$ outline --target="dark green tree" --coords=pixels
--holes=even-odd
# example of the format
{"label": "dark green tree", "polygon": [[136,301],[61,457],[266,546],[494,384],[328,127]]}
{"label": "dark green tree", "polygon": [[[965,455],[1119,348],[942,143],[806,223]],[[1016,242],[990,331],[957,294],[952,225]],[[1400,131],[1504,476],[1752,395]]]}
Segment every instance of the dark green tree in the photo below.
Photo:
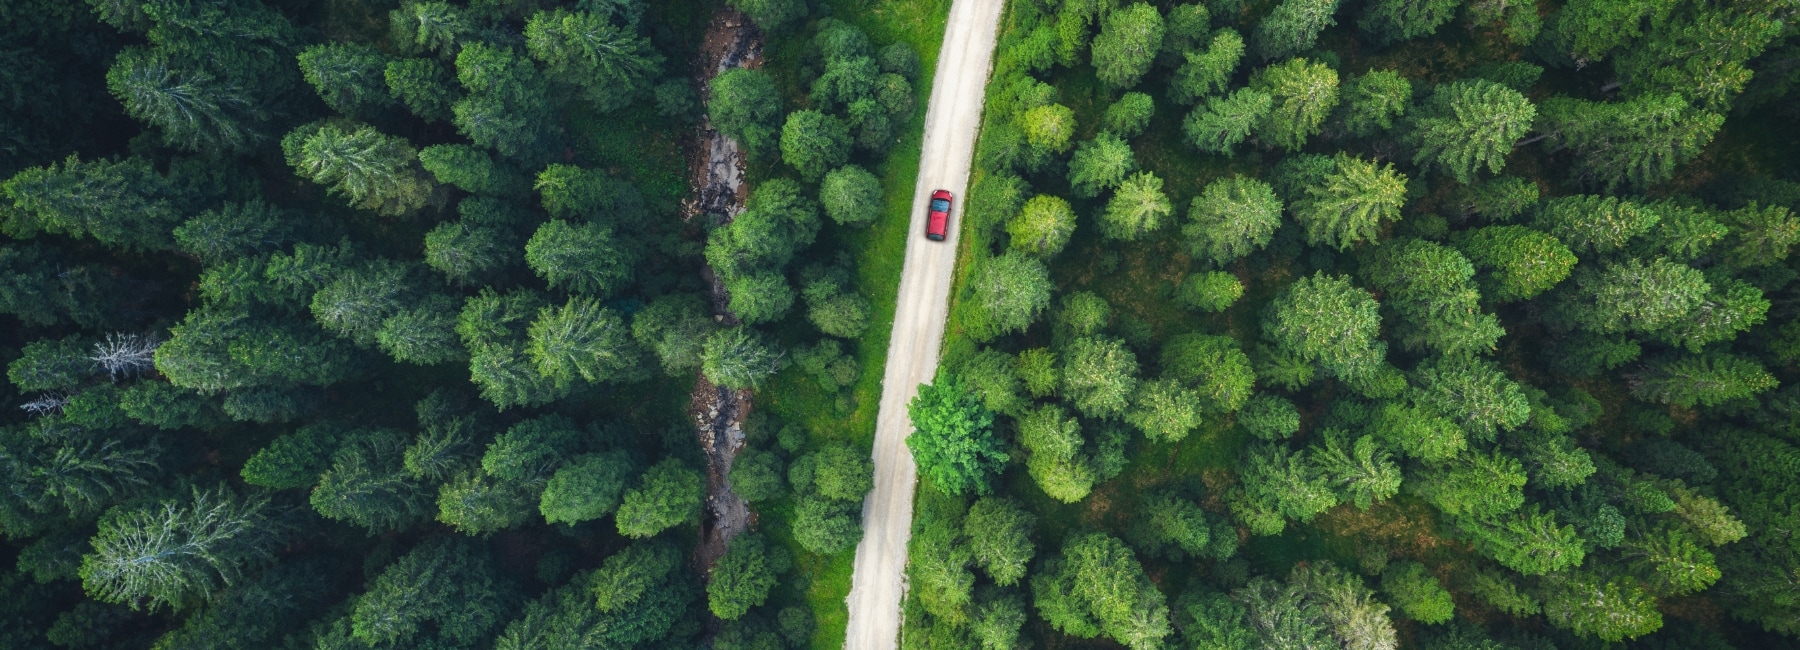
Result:
{"label": "dark green tree", "polygon": [[572,224],[566,221],[554,219],[544,222],[525,245],[525,259],[532,269],[552,287],[601,298],[608,297],[621,289],[629,282],[637,260],[636,253],[609,228],[595,224]]}
{"label": "dark green tree", "polygon": [[326,43],[312,46],[300,52],[297,58],[303,76],[330,108],[347,116],[361,117],[392,104],[394,100],[387,87],[386,74],[388,62],[381,52],[373,47],[341,43]]}
{"label": "dark green tree", "polygon": [[1460,3],[1455,0],[1378,0],[1364,7],[1357,24],[1364,33],[1371,35],[1377,44],[1385,45],[1398,41],[1409,40],[1432,35],[1440,27],[1451,20]]}
{"label": "dark green tree", "polygon": [[557,10],[535,13],[524,26],[525,46],[531,56],[544,64],[546,77],[580,90],[583,99],[600,111],[617,110],[646,93],[659,75],[662,61],[647,39],[630,28],[618,26],[603,12]]}
{"label": "dark green tree", "polygon": [[1367,292],[1350,284],[1347,278],[1320,273],[1299,280],[1272,302],[1263,323],[1264,335],[1279,347],[1338,376],[1349,379],[1371,375],[1379,371],[1385,361],[1386,345],[1377,339],[1381,321],[1376,300]]}
{"label": "dark green tree", "polygon": [[674,293],[658,297],[632,318],[632,333],[640,344],[657,356],[667,374],[676,375],[691,371],[701,365],[705,342],[716,326],[708,316],[709,308],[703,296],[691,293]]}
{"label": "dark green tree", "polygon": [[519,197],[526,194],[529,186],[527,179],[518,170],[496,160],[486,151],[472,145],[446,144],[427,147],[417,152],[420,164],[440,182],[447,183],[474,194],[508,197]]}
{"label": "dark green tree", "polygon": [[1030,537],[1037,518],[1010,499],[999,497],[982,497],[972,504],[963,523],[973,562],[984,569],[997,584],[1007,587],[1016,584],[1027,574],[1027,566],[1037,550]]}
{"label": "dark green tree", "polygon": [[840,167],[848,160],[851,141],[847,125],[837,117],[814,110],[801,110],[789,114],[781,131],[780,146],[783,159],[809,180],[816,180],[825,175],[827,171]]}
{"label": "dark green tree", "polygon": [[479,642],[494,634],[515,608],[516,588],[506,579],[485,548],[472,539],[451,537],[429,540],[399,558],[369,582],[366,592],[356,599],[349,615],[353,637],[365,644],[375,646],[413,641],[435,629],[435,636],[445,642],[467,644]]}
{"label": "dark green tree", "polygon": [[1711,407],[1735,400],[1741,400],[1775,388],[1780,382],[1756,361],[1728,353],[1711,353],[1700,355],[1684,355],[1659,358],[1646,363],[1643,369],[1627,378],[1631,395],[1640,400],[1692,408],[1697,404]]}
{"label": "dark green tree", "polygon": [[763,604],[778,580],[767,542],[757,533],[744,533],[730,541],[726,553],[713,565],[707,584],[709,609],[721,619],[734,620],[741,618],[753,607]]}
{"label": "dark green tree", "polygon": [[[712,126],[735,140],[754,156],[766,156],[775,153],[781,137],[781,98],[772,78],[765,71],[740,68],[730,68],[715,76],[710,84],[710,96],[707,107]],[[792,0],[769,0],[773,2],[787,3]]]}
{"label": "dark green tree", "polygon": [[558,121],[550,87],[534,63],[510,49],[471,41],[463,46],[456,56],[457,79],[469,93],[452,106],[453,120],[459,131],[476,144],[494,149],[504,156],[522,162],[537,163],[549,158],[559,145]]}
{"label": "dark green tree", "polygon": [[701,369],[707,379],[721,386],[736,389],[755,388],[785,365],[785,360],[780,350],[771,346],[758,333],[744,326],[715,331],[706,338],[701,351]]}
{"label": "dark green tree", "polygon": [[1207,99],[1205,104],[1194,109],[1183,122],[1183,132],[1189,144],[1204,152],[1229,155],[1237,145],[1245,140],[1269,115],[1274,105],[1274,99],[1269,93],[1245,87],[1225,96],[1215,96]]}
{"label": "dark green tree", "polygon": [[1610,191],[1625,186],[1641,188],[1660,183],[1672,177],[1676,168],[1699,154],[1723,124],[1724,115],[1693,108],[1687,100],[1678,94],[1654,95],[1647,94],[1624,102],[1595,102],[1558,97],[1545,100],[1541,106],[1538,130],[1550,135],[1550,146],[1573,153],[1575,170],[1581,180]]}
{"label": "dark green tree", "polygon": [[1577,256],[1555,237],[1523,226],[1505,225],[1487,227],[1460,233],[1454,241],[1456,246],[1481,273],[1475,278],[1484,296],[1496,302],[1511,302],[1536,297],[1568,277],[1577,261]]}
{"label": "dark green tree", "polygon": [[384,78],[390,94],[421,119],[442,122],[449,122],[453,116],[453,107],[463,94],[452,71],[441,62],[427,58],[403,58],[387,62],[384,72]]}
{"label": "dark green tree", "polygon": [[1102,117],[1102,125],[1104,129],[1118,134],[1122,137],[1131,138],[1141,134],[1153,116],[1155,108],[1154,101],[1149,95],[1139,92],[1127,92],[1108,107]]}
{"label": "dark green tree", "polygon": [[[1182,54],[1183,60],[1175,72],[1170,84],[1170,99],[1179,104],[1188,105],[1225,91],[1245,52],[1245,45],[1240,33],[1230,28],[1223,28],[1215,32],[1206,50],[1188,50]],[[1182,8],[1178,7],[1171,14],[1171,21]],[[1186,5],[1186,7],[1198,7],[1201,5]]]}
{"label": "dark green tree", "polygon": [[1264,60],[1282,59],[1311,49],[1319,33],[1336,22],[1334,16],[1339,4],[1338,0],[1284,0],[1258,23],[1253,39],[1254,48]]}

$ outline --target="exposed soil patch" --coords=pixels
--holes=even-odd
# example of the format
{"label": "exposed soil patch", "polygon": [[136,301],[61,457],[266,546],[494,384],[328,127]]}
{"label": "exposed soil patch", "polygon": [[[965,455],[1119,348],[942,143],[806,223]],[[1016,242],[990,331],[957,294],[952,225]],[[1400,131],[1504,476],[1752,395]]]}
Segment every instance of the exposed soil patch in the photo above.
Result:
{"label": "exposed soil patch", "polygon": [[[733,459],[743,444],[742,420],[751,408],[750,392],[715,386],[703,376],[696,381],[689,412],[695,423],[698,440],[707,458],[707,485],[706,511],[694,560],[703,576],[726,550],[727,542],[754,523],[754,515],[746,502],[731,491],[727,479]],[[744,185],[743,158],[737,142],[714,129],[703,117],[689,161],[694,195],[684,203],[684,219],[705,218],[713,225],[728,223],[742,208],[747,195]],[[708,27],[695,68],[695,77],[705,101],[708,82],[721,71],[733,67],[756,67],[760,65],[762,34],[742,13],[728,7],[717,12]],[[729,297],[723,285],[709,267],[702,270],[708,285],[715,319],[729,326],[739,322],[729,309]]]}

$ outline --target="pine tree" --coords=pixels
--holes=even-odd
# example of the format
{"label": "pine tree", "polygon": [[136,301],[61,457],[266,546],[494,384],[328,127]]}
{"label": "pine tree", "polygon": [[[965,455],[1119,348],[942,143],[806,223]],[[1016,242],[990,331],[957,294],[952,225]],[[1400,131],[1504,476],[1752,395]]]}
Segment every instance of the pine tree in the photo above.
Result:
{"label": "pine tree", "polygon": [[1727,353],[1711,353],[1702,355],[1685,355],[1660,358],[1648,362],[1642,371],[1629,376],[1628,382],[1632,396],[1641,400],[1690,408],[1697,404],[1711,407],[1735,400],[1741,400],[1772,389],[1779,385],[1779,381],[1755,361]]}
{"label": "pine tree", "polygon": [[[1170,84],[1170,99],[1181,105],[1191,105],[1202,99],[1225,91],[1245,52],[1245,44],[1238,32],[1230,28],[1222,28],[1216,32],[1205,50],[1190,50],[1182,53],[1183,62],[1176,70]],[[1178,8],[1171,13],[1171,21],[1174,17]],[[1199,7],[1202,5],[1184,5],[1188,7]]]}
{"label": "pine tree", "polygon": [[1149,69],[1163,43],[1165,28],[1163,18],[1155,7],[1142,3],[1135,3],[1107,13],[1101,22],[1101,29],[1091,44],[1093,64],[1102,82],[1113,88],[1126,89],[1133,87]]}
{"label": "pine tree", "polygon": [[1160,229],[1173,209],[1167,195],[1162,192],[1163,181],[1151,172],[1139,172],[1123,180],[1100,216],[1100,229],[1104,238],[1135,241]]}
{"label": "pine tree", "polygon": [[386,215],[403,214],[424,206],[430,198],[434,185],[425,175],[419,164],[416,150],[403,139],[383,134],[368,126],[361,126],[353,130],[327,123],[302,126],[283,138],[282,147],[288,163],[300,176],[329,187],[333,193],[343,196],[356,206]]}
{"label": "pine tree", "polygon": [[1195,108],[1183,122],[1183,132],[1190,145],[1204,152],[1229,155],[1237,145],[1245,140],[1269,114],[1273,107],[1273,97],[1268,93],[1244,87],[1226,96],[1216,96],[1208,98],[1205,105]]}
{"label": "pine tree", "polygon": [[394,562],[368,583],[367,591],[356,599],[350,613],[352,635],[363,644],[376,645],[408,643],[435,627],[436,636],[446,642],[468,644],[483,640],[496,631],[504,620],[510,617],[517,595],[515,586],[503,576],[487,551],[472,539],[451,537],[426,541]]}
{"label": "pine tree", "polygon": [[1404,117],[1412,100],[1412,86],[1410,81],[1393,70],[1383,69],[1371,71],[1355,78],[1346,84],[1345,97],[1344,127],[1347,133],[1354,137],[1370,137],[1393,128],[1400,118]]}
{"label": "pine tree", "polygon": [[1280,225],[1282,204],[1268,184],[1249,177],[1234,176],[1209,183],[1191,204],[1188,213],[1189,223],[1184,225],[1182,231],[1194,255],[1210,259],[1214,264],[1223,266],[1267,245]]}
{"label": "pine tree", "polygon": [[[1252,75],[1249,88],[1272,97],[1271,110],[1256,124],[1255,131],[1260,140],[1291,152],[1298,151],[1308,138],[1321,132],[1324,123],[1339,103],[1338,73],[1323,63],[1297,57],[1262,69]],[[1282,6],[1327,3],[1335,5],[1337,0],[1286,0]],[[1272,21],[1264,21],[1263,26],[1271,25]]]}
{"label": "pine tree", "polygon": [[677,459],[669,458],[652,466],[644,472],[636,486],[626,491],[616,514],[617,526],[620,534],[639,539],[653,536],[669,528],[697,521],[700,514],[704,480],[698,472],[687,467]]}
{"label": "pine tree", "polygon": [[360,117],[391,104],[394,100],[387,87],[386,74],[388,63],[379,50],[372,47],[340,43],[326,43],[312,46],[300,52],[297,58],[303,75],[330,108],[347,116]]}
{"label": "pine tree", "polygon": [[710,610],[721,619],[734,620],[741,618],[753,607],[763,604],[778,581],[767,542],[757,533],[742,534],[730,541],[726,553],[717,560],[706,583]]}
{"label": "pine tree", "polygon": [[1340,154],[1333,161],[1333,171],[1325,176],[1319,184],[1306,187],[1304,197],[1293,202],[1292,209],[1295,217],[1305,229],[1307,241],[1314,245],[1330,245],[1342,251],[1364,241],[1374,240],[1379,236],[1382,222],[1397,220],[1406,195],[1407,177],[1395,171],[1391,165],[1381,166],[1373,162]]}
{"label": "pine tree", "polygon": [[712,126],[735,140],[753,156],[766,156],[775,152],[780,138],[781,98],[772,77],[764,71],[741,68],[731,68],[716,75],[710,83],[711,94],[707,107]]}
{"label": "pine tree", "polygon": [[1103,132],[1094,139],[1082,143],[1078,146],[1069,163],[1068,177],[1072,193],[1079,198],[1093,198],[1106,190],[1118,187],[1138,167],[1134,154],[1127,143],[1115,133]]}
{"label": "pine tree", "polygon": [[1339,0],[1283,0],[1258,25],[1254,38],[1255,49],[1264,60],[1282,59],[1311,49],[1319,33],[1336,22],[1333,15],[1338,8]]}
{"label": "pine tree", "polygon": [[1700,154],[1724,122],[1724,115],[1693,108],[1680,94],[1643,95],[1628,101],[1613,103],[1593,102],[1557,97],[1546,100],[1540,108],[1539,130],[1551,135],[1551,146],[1573,152],[1575,170],[1581,180],[1611,191],[1626,185],[1640,189],[1669,180],[1676,168]]}
{"label": "pine tree", "polygon": [[222,487],[211,491],[194,488],[187,500],[175,499],[133,507],[123,506],[104,515],[92,544],[94,552],[83,557],[79,574],[89,595],[101,601],[128,604],[135,608],[181,608],[199,599],[204,599],[242,578],[250,566],[270,560],[281,541],[284,526],[268,498],[239,496]]}
{"label": "pine tree", "polygon": [[1575,254],[1553,236],[1523,226],[1506,225],[1486,227],[1461,233],[1454,240],[1456,246],[1482,273],[1475,278],[1481,288],[1483,296],[1497,302],[1510,302],[1534,298],[1567,278],[1578,260]]}
{"label": "pine tree", "polygon": [[1496,175],[1501,171],[1516,142],[1530,132],[1537,113],[1535,106],[1518,91],[1483,79],[1447,84],[1437,88],[1414,121],[1411,136],[1419,145],[1413,163],[1442,170],[1464,184],[1470,183],[1483,168]]}
{"label": "pine tree", "polygon": [[1365,376],[1376,373],[1385,359],[1386,345],[1377,338],[1381,321],[1377,302],[1369,293],[1350,284],[1347,278],[1320,274],[1295,282],[1271,304],[1263,325],[1264,335],[1279,347],[1338,376],[1349,378]]}
{"label": "pine tree", "polygon": [[984,341],[1009,332],[1023,331],[1035,321],[1049,305],[1051,286],[1047,266],[1035,259],[1014,253],[1009,253],[978,264],[969,283],[972,296],[970,310],[974,317],[963,316],[973,338]]}
{"label": "pine tree", "polygon": [[545,76],[581,90],[582,97],[602,113],[620,108],[646,92],[659,73],[663,59],[652,47],[649,40],[625,27],[616,26],[607,15],[585,11],[569,11],[559,9],[535,13],[524,27],[525,44],[532,57],[545,64]]}
{"label": "pine tree", "polygon": [[637,262],[637,255],[610,228],[594,224],[572,224],[566,221],[554,219],[544,222],[525,245],[525,259],[532,269],[552,287],[600,298],[609,297],[628,284]]}

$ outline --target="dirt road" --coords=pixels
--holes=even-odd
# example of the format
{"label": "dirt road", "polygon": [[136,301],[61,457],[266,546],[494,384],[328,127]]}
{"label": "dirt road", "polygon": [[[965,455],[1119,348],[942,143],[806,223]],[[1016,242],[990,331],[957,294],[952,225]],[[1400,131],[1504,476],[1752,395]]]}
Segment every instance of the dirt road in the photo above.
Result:
{"label": "dirt road", "polygon": [[[856,551],[852,588],[849,595],[846,647],[852,650],[884,650],[897,647],[916,470],[905,440],[912,430],[906,407],[920,383],[929,381],[936,371],[947,315],[959,228],[988,75],[1004,0],[954,0],[938,59],[925,121],[920,170],[914,193],[911,222],[880,401],[873,452],[875,487],[864,503],[864,536]],[[934,242],[923,238],[929,193],[944,188],[956,195],[948,241]]]}

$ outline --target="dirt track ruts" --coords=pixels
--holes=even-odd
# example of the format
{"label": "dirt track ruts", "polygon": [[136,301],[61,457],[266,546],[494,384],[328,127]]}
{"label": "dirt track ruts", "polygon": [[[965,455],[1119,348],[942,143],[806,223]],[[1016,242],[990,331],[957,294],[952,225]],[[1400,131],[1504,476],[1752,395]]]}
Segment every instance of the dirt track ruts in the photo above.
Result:
{"label": "dirt track ruts", "polygon": [[[874,487],[863,505],[864,536],[856,550],[845,647],[855,650],[886,650],[898,646],[904,578],[917,472],[905,440],[913,429],[906,408],[920,385],[934,377],[947,318],[960,223],[989,72],[1004,0],[953,0],[937,63],[926,115],[919,174],[914,191],[909,233],[883,382],[873,449]],[[948,241],[934,242],[923,238],[929,193],[937,189],[947,189],[956,195]]]}

